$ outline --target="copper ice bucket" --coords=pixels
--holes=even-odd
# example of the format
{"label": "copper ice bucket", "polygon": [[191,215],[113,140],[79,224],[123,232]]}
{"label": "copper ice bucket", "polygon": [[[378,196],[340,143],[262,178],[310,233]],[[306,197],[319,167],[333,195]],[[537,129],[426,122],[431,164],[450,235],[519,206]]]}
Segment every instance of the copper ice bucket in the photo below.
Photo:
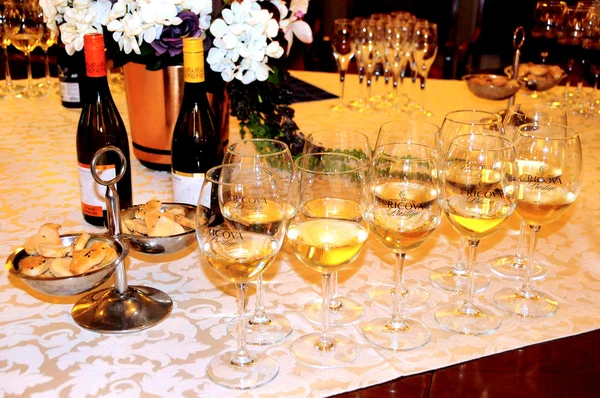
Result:
{"label": "copper ice bucket", "polygon": [[[170,170],[171,162],[171,144],[173,128],[176,122],[181,104],[184,84],[183,73],[183,66],[172,66],[156,71],[147,71],[144,65],[130,62],[124,66],[125,87],[133,150],[135,157],[146,167],[159,170]],[[229,128],[229,101],[225,89],[214,95],[209,94],[208,98],[221,130],[223,139],[226,140]]]}

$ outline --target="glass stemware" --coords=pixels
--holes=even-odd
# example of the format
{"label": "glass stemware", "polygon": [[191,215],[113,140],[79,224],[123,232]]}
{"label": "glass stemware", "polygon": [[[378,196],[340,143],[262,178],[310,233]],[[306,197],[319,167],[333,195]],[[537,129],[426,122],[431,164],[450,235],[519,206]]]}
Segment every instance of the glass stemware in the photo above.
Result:
{"label": "glass stemware", "polygon": [[[558,107],[552,107],[538,103],[526,103],[522,104],[515,104],[509,107],[503,121],[504,130],[506,136],[514,141],[519,126],[527,123],[544,124],[551,123],[563,125],[567,125],[567,115],[565,111]],[[504,278],[511,279],[522,279],[525,275],[526,263],[525,259],[526,253],[525,238],[525,232],[528,226],[525,221],[521,221],[516,253],[515,255],[501,256],[490,261],[490,269],[496,274]],[[532,274],[532,280],[542,279],[547,274],[547,268],[538,262],[533,265]]]}
{"label": "glass stemware", "polygon": [[17,97],[29,98],[42,96],[45,94],[35,88],[33,84],[31,66],[31,53],[39,43],[41,39],[43,31],[43,18],[39,10],[40,8],[38,2],[34,0],[6,0],[3,16],[5,32],[12,45],[27,56],[27,69],[28,83],[26,92],[17,94]]}
{"label": "glass stemware", "polygon": [[531,38],[533,43],[532,47],[534,50],[534,62],[551,63],[556,55],[556,51],[558,32],[561,28],[567,8],[567,4],[563,1],[538,1],[536,4],[533,17],[533,25],[531,31]]}
{"label": "glass stemware", "polygon": [[362,20],[359,32],[359,38],[357,42],[359,50],[356,54],[358,64],[364,68],[364,75],[366,79],[367,95],[364,106],[361,110],[364,112],[369,112],[373,110],[373,105],[371,99],[371,94],[373,79],[377,64],[376,35],[377,37],[376,27],[373,21],[369,20]]}
{"label": "glass stemware", "polygon": [[413,37],[413,56],[416,64],[417,72],[421,80],[421,89],[425,89],[426,81],[430,69],[436,57],[438,49],[438,41],[437,24],[426,21],[422,22],[418,22],[415,24]]}
{"label": "glass stemware", "polygon": [[595,9],[591,9],[587,14],[586,23],[583,35],[582,46],[584,69],[584,74],[587,75],[592,86],[592,90],[588,95],[588,108],[583,114],[587,116],[594,116],[600,114],[600,110],[597,95],[598,84],[600,76],[600,12]]}
{"label": "glass stemware", "polygon": [[[360,132],[349,130],[337,129],[335,130],[322,130],[311,133],[306,136],[303,154],[326,152],[332,152],[349,154],[362,160],[366,169],[371,161],[371,149],[368,137]],[[338,295],[338,271],[333,271],[330,278],[331,284],[329,288],[329,324],[333,326],[340,326],[349,325],[359,321],[365,315],[365,308],[358,302],[349,298]],[[302,305],[302,312],[311,322],[320,323],[322,306],[321,299],[316,299]],[[348,218],[348,215],[343,213],[348,209],[344,206],[329,206],[327,209],[329,218],[337,216],[341,218]],[[351,219],[357,217],[352,214]]]}
{"label": "glass stemware", "polygon": [[[223,164],[243,164],[263,166],[273,173],[278,187],[282,195],[282,201],[288,208],[287,218],[292,218],[294,207],[289,204],[287,195],[293,182],[294,170],[294,165],[292,156],[287,145],[280,141],[269,139],[257,139],[245,139],[232,144],[226,147]],[[291,323],[286,317],[280,314],[267,313],[264,304],[263,274],[259,274],[256,279],[256,301],[254,313],[246,317],[245,322],[247,330],[246,343],[257,345],[268,345],[277,343],[284,340],[293,330]],[[228,332],[235,337],[238,332],[238,320],[234,318],[228,327]]]}
{"label": "glass stemware", "polygon": [[559,305],[557,301],[545,293],[535,290],[532,285],[532,274],[537,234],[542,227],[558,220],[576,200],[582,185],[582,158],[581,145],[578,133],[573,129],[563,125],[549,124],[524,124],[518,128],[518,134],[514,141],[514,146],[516,151],[518,176],[520,181],[516,211],[519,216],[529,224],[530,234],[526,272],[523,285],[517,289],[505,288],[495,294],[494,300],[499,307],[509,312],[525,317],[543,317],[553,315],[558,309]]}
{"label": "glass stemware", "polygon": [[566,72],[567,76],[563,96],[558,100],[562,107],[574,111],[578,111],[582,107],[581,98],[583,73],[582,68],[582,40],[586,21],[587,9],[579,7],[575,8],[568,7],[566,11],[562,23],[562,27],[558,32],[558,44],[557,51],[559,64]]}
{"label": "glass stemware", "polygon": [[[369,223],[371,231],[379,242],[394,253],[397,271],[395,278],[394,291],[403,291],[404,269],[406,254],[416,249],[426,242],[441,222],[441,214],[438,200],[439,192],[437,162],[437,152],[431,147],[413,143],[395,143],[378,147],[375,152],[371,174],[365,216]],[[429,341],[431,334],[428,328],[418,320],[403,318],[403,309],[404,294],[394,294],[391,317],[378,318],[367,323],[363,329],[364,336],[376,346],[397,351],[405,351],[423,346]]]}
{"label": "glass stemware", "polygon": [[11,77],[8,51],[8,47],[11,43],[5,28],[4,12],[6,8],[6,3],[4,0],[0,0],[0,47],[2,48],[4,57],[4,65],[5,79],[4,83],[0,88],[0,98],[16,93],[24,91],[25,87],[21,85],[15,85]]}
{"label": "glass stemware", "polygon": [[43,33],[41,39],[39,43],[39,47],[44,51],[45,81],[45,86],[49,92],[52,85],[51,79],[50,66],[50,60],[48,52],[49,48],[55,44],[56,40],[55,34],[44,24],[43,29]]}
{"label": "glass stemware", "polygon": [[[359,353],[359,345],[349,337],[329,332],[329,316],[328,299],[331,274],[351,265],[360,253],[368,236],[368,226],[363,216],[364,178],[364,162],[356,157],[340,153],[313,153],[300,156],[295,162],[298,169],[299,186],[297,201],[299,207],[287,231],[288,242],[297,258],[309,268],[322,274],[322,322],[321,331],[304,335],[292,342],[289,350],[299,362],[309,366],[324,368],[344,366],[355,360]],[[345,218],[339,218],[339,210],[344,207]],[[328,216],[331,208],[334,217]]]}
{"label": "glass stemware", "polygon": [[[459,135],[463,134],[480,133],[496,133],[500,134],[502,131],[502,118],[498,115],[490,112],[477,110],[459,110],[448,113],[445,118],[440,129],[439,150],[441,157],[444,157],[448,150],[453,139]],[[441,267],[433,271],[430,275],[430,279],[433,285],[444,290],[455,292],[465,291],[467,283],[466,262],[465,256],[466,250],[466,238],[461,234],[459,244],[458,258],[453,265]],[[474,271],[473,277],[474,291],[478,292],[486,288],[489,284],[489,278],[484,274]]]}
{"label": "glass stemware", "polygon": [[[438,148],[439,132],[439,126],[419,119],[399,119],[394,121],[383,124],[380,128],[376,144],[375,150],[393,143],[407,143],[422,144],[434,148]],[[404,309],[410,310],[414,310],[422,308],[428,304],[430,297],[427,291],[415,283],[405,283],[404,278],[398,263],[396,263],[395,271],[396,277],[401,276],[402,292],[402,304]],[[396,296],[395,292],[397,287],[395,284],[383,284],[372,288],[369,292],[369,296],[373,302],[382,307],[390,310],[394,308]]]}
{"label": "glass stemware", "polygon": [[267,169],[256,165],[228,164],[212,168],[206,174],[197,208],[196,223],[196,233],[200,249],[206,261],[217,274],[235,284],[237,293],[239,329],[237,339],[237,350],[221,353],[210,361],[206,371],[208,377],[214,382],[225,387],[237,389],[248,389],[260,386],[272,380],[278,374],[278,364],[274,359],[262,353],[253,353],[247,350],[246,339],[246,324],[244,316],[246,298],[247,284],[263,272],[277,254],[283,241],[286,227],[285,206],[272,173]]}
{"label": "glass stemware", "polygon": [[453,228],[469,241],[469,254],[467,260],[467,276],[469,280],[462,305],[447,305],[440,308],[435,312],[435,319],[445,329],[463,334],[488,334],[499,328],[502,320],[492,312],[475,306],[472,273],[476,260],[476,251],[480,240],[493,234],[508,218],[513,212],[518,192],[514,149],[511,142],[501,135],[476,133],[458,136],[452,142],[443,162],[441,177],[443,189],[442,210]]}
{"label": "glass stemware", "polygon": [[333,55],[336,60],[340,78],[341,87],[340,102],[332,108],[337,111],[345,110],[349,110],[348,106],[344,103],[344,91],[346,72],[349,64],[354,55],[352,43],[354,39],[353,36],[354,32],[353,25],[353,21],[348,19],[336,19],[334,22],[334,26],[332,42],[333,46]]}

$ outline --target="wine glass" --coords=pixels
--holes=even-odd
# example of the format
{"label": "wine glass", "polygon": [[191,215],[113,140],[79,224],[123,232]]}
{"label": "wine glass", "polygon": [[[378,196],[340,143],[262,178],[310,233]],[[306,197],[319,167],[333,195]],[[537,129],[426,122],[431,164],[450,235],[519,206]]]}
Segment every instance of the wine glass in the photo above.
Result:
{"label": "wine glass", "polygon": [[367,91],[367,96],[364,107],[360,111],[367,112],[372,111],[371,93],[373,78],[376,68],[378,62],[376,45],[377,35],[377,30],[375,24],[371,19],[361,21],[361,27],[359,31],[359,39],[357,43],[359,49],[356,54],[359,66],[362,65],[366,79]]}
{"label": "wine glass", "polygon": [[[196,233],[200,249],[210,267],[219,275],[235,284],[237,293],[239,330],[237,340],[237,350],[224,352],[213,358],[206,368],[207,376],[214,382],[222,386],[237,389],[248,389],[260,386],[272,380],[278,374],[278,366],[276,361],[263,353],[253,353],[247,350],[246,339],[246,324],[244,316],[247,284],[263,273],[280,249],[284,237],[286,224],[285,204],[272,173],[267,169],[256,165],[228,164],[215,167],[207,171],[197,208]],[[205,207],[207,199],[210,205]]]}
{"label": "wine glass", "polygon": [[[503,121],[504,130],[507,137],[514,140],[518,127],[526,123],[545,124],[550,123],[563,125],[567,125],[567,115],[565,111],[559,107],[549,106],[539,103],[526,103],[522,104],[515,104],[509,107]],[[521,221],[516,255],[501,256],[490,261],[490,269],[496,274],[504,278],[511,279],[522,279],[525,274],[525,231],[528,225],[526,221]],[[538,262],[533,265],[532,274],[532,280],[542,279],[547,274],[547,268]]]}
{"label": "wine glass", "polygon": [[[288,218],[292,218],[294,207],[288,204],[288,194],[293,180],[294,172],[294,162],[287,144],[277,140],[257,138],[253,139],[246,139],[229,145],[225,151],[223,164],[243,164],[263,166],[273,173],[278,187],[282,195],[282,200],[288,207]],[[256,302],[253,314],[245,317],[245,323],[247,330],[246,343],[257,345],[268,345],[277,343],[284,340],[291,332],[293,328],[290,321],[283,315],[265,312],[264,303],[263,274],[259,274],[256,280]],[[228,326],[228,331],[232,336],[237,337],[239,320],[235,319]]]}
{"label": "wine glass", "polygon": [[[431,147],[414,143],[394,143],[377,147],[374,157],[368,193],[365,217],[369,223],[370,229],[379,242],[394,253],[396,262],[395,291],[404,291],[404,266],[407,253],[416,249],[426,242],[441,222],[441,213],[438,199],[439,193],[437,161],[437,152]],[[363,329],[364,336],[376,346],[397,351],[404,351],[424,346],[429,340],[431,335],[429,329],[419,321],[402,317],[404,294],[394,294],[391,317],[378,318],[367,323]]]}
{"label": "wine glass", "polygon": [[[439,134],[439,126],[419,119],[399,119],[383,124],[380,128],[377,139],[375,148],[376,151],[385,146],[395,143],[407,143],[422,144],[434,148],[438,148]],[[413,283],[407,285],[402,278],[402,292],[403,308],[409,310],[414,310],[422,308],[429,302],[430,297],[428,292],[421,287]],[[388,309],[394,308],[395,293],[397,286],[388,284],[383,284],[373,287],[369,292],[369,296],[373,302],[382,307]],[[401,274],[401,270],[396,262],[395,272],[396,278]],[[438,152],[435,155],[439,157]]]}
{"label": "wine glass", "polygon": [[558,33],[562,26],[562,22],[567,9],[567,4],[563,1],[538,1],[536,4],[533,17],[533,25],[531,31],[531,37],[533,44],[534,52],[538,53],[542,63],[549,63],[555,55],[554,53],[556,49]]}
{"label": "wine glass", "polygon": [[353,21],[349,19],[336,19],[334,22],[334,26],[332,42],[333,46],[333,54],[337,63],[340,79],[341,87],[340,102],[332,108],[337,111],[349,110],[348,106],[344,103],[344,91],[346,71],[351,60],[354,56],[354,53],[352,49],[353,36],[354,30],[353,25]]}
{"label": "wine glass", "polygon": [[430,69],[436,57],[438,49],[438,41],[437,24],[426,21],[422,21],[415,24],[413,38],[413,55],[416,65],[416,70],[421,79],[421,89],[425,89],[426,80]]}
{"label": "wine glass", "polygon": [[[295,160],[298,168],[299,187],[297,194],[298,209],[287,231],[288,242],[298,259],[309,268],[322,274],[322,322],[321,331],[307,334],[293,341],[289,350],[299,362],[308,366],[323,368],[344,366],[355,360],[359,353],[359,347],[355,341],[343,335],[331,333],[329,329],[329,315],[328,302],[331,273],[346,268],[352,264],[361,251],[368,236],[368,226],[363,218],[364,174],[364,161],[350,155],[339,153],[314,153],[303,155]],[[338,218],[339,208],[345,208],[346,218]]]}
{"label": "wine glass", "polygon": [[[559,63],[566,72],[567,77],[563,97],[560,101],[563,107],[575,110],[582,104],[578,102],[582,89],[582,61],[581,57],[582,49],[582,41],[585,25],[587,13],[587,9],[580,7],[574,8],[568,7],[564,15],[561,28],[558,32],[558,41],[557,53],[559,56]],[[576,91],[571,90],[573,86]]]}
{"label": "wine glass", "polygon": [[[305,138],[303,154],[330,152],[345,153],[356,157],[363,161],[366,170],[371,161],[371,149],[368,138],[365,134],[351,130],[336,129],[334,130],[323,130],[310,133]],[[330,311],[329,318],[329,324],[333,326],[340,326],[349,325],[359,321],[364,316],[365,308],[358,302],[349,298],[338,295],[338,271],[333,271],[330,278],[329,297],[328,307]],[[322,305],[320,298],[309,301],[302,306],[302,313],[312,322],[320,322]],[[356,219],[357,214],[343,214],[349,210],[344,201],[340,207],[331,206],[327,208],[328,217],[334,217],[336,211],[338,218]],[[352,201],[351,211],[356,210]]]}
{"label": "wine glass", "polygon": [[532,275],[537,234],[542,226],[550,224],[558,220],[576,200],[582,185],[582,153],[579,135],[575,130],[564,125],[550,124],[524,124],[518,128],[518,134],[514,141],[517,160],[518,177],[520,181],[516,213],[530,225],[530,234],[526,272],[523,285],[517,289],[505,288],[495,294],[494,300],[499,307],[509,312],[525,317],[543,317],[552,315],[558,310],[559,304],[555,299],[542,292],[535,290],[532,285]]}
{"label": "wine glass", "polygon": [[[43,33],[41,39],[39,43],[39,47],[43,50],[45,55],[44,59],[45,73],[45,86],[49,92],[51,85],[52,87],[50,68],[50,61],[48,52],[49,48],[55,44],[56,40],[55,33],[52,31],[44,23],[43,28]],[[40,10],[41,13],[41,7]]]}
{"label": "wine glass", "polygon": [[39,43],[42,37],[44,21],[39,11],[39,3],[35,0],[5,0],[4,18],[4,25],[5,33],[10,40],[12,45],[27,56],[27,67],[28,83],[26,92],[17,94],[18,98],[31,98],[43,96],[45,94],[35,89],[32,79],[31,62],[31,52]]}
{"label": "wine glass", "polygon": [[460,305],[447,305],[440,308],[435,312],[436,321],[445,329],[459,333],[476,335],[491,333],[500,327],[501,319],[492,312],[475,306],[472,273],[476,260],[476,251],[480,240],[494,234],[513,212],[518,194],[518,183],[516,174],[515,153],[511,141],[501,135],[476,133],[458,136],[452,142],[443,162],[441,177],[443,189],[442,210],[453,228],[468,239],[469,253],[467,260],[467,275],[469,282],[466,289],[464,302]]}
{"label": "wine glass", "polygon": [[588,95],[588,108],[584,114],[589,117],[600,114],[598,107],[597,96],[598,83],[600,76],[600,13],[596,9],[592,9],[588,13],[582,41],[582,47],[584,67],[584,72],[589,78],[592,86],[592,90]]}
{"label": "wine glass", "polygon": [[352,102],[352,106],[360,110],[365,107],[365,103],[363,91],[363,83],[365,76],[365,67],[364,58],[362,55],[361,38],[364,36],[361,30],[365,29],[364,18],[360,17],[357,17],[353,19],[352,25],[353,33],[352,35],[353,39],[351,43],[355,61],[356,63],[359,80],[359,98]]}
{"label": "wine glass", "polygon": [[[453,139],[459,135],[463,134],[480,133],[502,133],[502,118],[498,115],[490,112],[477,110],[459,110],[448,113],[445,118],[440,129],[439,151],[441,157],[445,156]],[[454,265],[441,267],[433,271],[430,275],[430,279],[433,285],[444,290],[455,292],[465,291],[467,282],[467,278],[465,258],[466,246],[466,238],[461,234],[459,245],[458,257]],[[486,288],[489,284],[489,278],[480,272],[474,271],[473,277],[474,283],[474,291],[477,292]]]}

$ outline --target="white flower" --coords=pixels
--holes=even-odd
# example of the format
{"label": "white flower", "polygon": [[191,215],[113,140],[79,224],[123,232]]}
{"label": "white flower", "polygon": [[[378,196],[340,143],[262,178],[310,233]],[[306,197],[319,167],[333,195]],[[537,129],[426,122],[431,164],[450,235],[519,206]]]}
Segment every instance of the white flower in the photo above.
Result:
{"label": "white flower", "polygon": [[[304,21],[302,19],[307,12],[309,0],[292,0],[289,9],[290,14],[288,18],[284,19],[286,15],[282,15],[280,23],[281,28],[284,33],[284,37],[288,43],[287,54],[290,50],[293,42],[293,37],[296,36],[302,43],[311,43],[313,39],[312,32],[310,26]],[[279,0],[270,0],[274,3]]]}
{"label": "white flower", "polygon": [[230,81],[235,78],[247,84],[256,80],[265,81],[268,77],[269,71],[268,62],[269,58],[280,58],[283,54],[283,50],[277,41],[273,40],[279,32],[279,26],[271,13],[261,8],[257,0],[243,0],[231,4],[231,8],[223,10],[222,17],[214,20],[210,27],[210,32],[214,37],[213,46],[210,50],[206,59],[213,71],[220,72],[223,80]]}
{"label": "white flower", "polygon": [[60,25],[61,39],[65,44],[67,52],[71,55],[76,51],[80,51],[83,47],[83,36],[87,33],[102,33],[102,26],[107,23],[111,4],[109,0],[97,0],[92,2],[91,0],[77,0],[73,2],[74,8],[66,8],[63,17],[65,22]]}

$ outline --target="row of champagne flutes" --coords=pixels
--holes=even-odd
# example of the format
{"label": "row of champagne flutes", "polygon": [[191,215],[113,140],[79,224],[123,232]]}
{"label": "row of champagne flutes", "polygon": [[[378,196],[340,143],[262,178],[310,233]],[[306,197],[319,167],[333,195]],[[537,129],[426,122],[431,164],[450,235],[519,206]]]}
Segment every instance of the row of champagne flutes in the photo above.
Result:
{"label": "row of champagne flutes", "polygon": [[[293,162],[284,143],[271,140],[247,140],[229,147],[223,165],[209,171],[199,198],[197,234],[201,250],[213,270],[237,285],[239,307],[237,323],[238,350],[218,355],[208,366],[207,375],[218,384],[233,388],[252,388],[268,382],[278,374],[278,366],[272,357],[247,351],[246,329],[253,324],[265,327],[284,318],[265,313],[259,298],[259,311],[249,318],[244,316],[247,283],[261,275],[277,255],[285,236],[300,262],[322,274],[321,331],[299,337],[289,347],[296,360],[306,365],[324,368],[342,366],[352,362],[359,354],[358,344],[347,336],[329,331],[330,315],[340,311],[332,307],[332,277],[337,271],[355,264],[370,231],[380,243],[395,254],[397,272],[392,286],[376,287],[370,294],[374,301],[389,309],[392,316],[368,321],[363,328],[365,338],[378,347],[399,351],[422,347],[431,337],[428,327],[416,320],[403,318],[412,294],[406,287],[403,270],[406,255],[426,242],[440,224],[443,213],[454,229],[469,241],[464,304],[438,308],[434,316],[442,327],[463,334],[483,334],[492,332],[500,326],[500,319],[494,312],[474,306],[474,277],[475,254],[479,241],[495,232],[515,210],[532,228],[524,285],[519,289],[503,289],[495,295],[496,304],[507,311],[524,316],[545,316],[557,311],[556,301],[531,287],[535,233],[542,226],[559,218],[577,197],[581,184],[581,149],[577,134],[564,125],[536,121],[523,105],[514,112],[518,118],[502,127],[496,115],[478,111],[460,111],[449,114],[445,120],[455,120],[459,114],[470,115],[475,122],[463,123],[465,128],[440,129],[424,121],[408,120],[382,125],[374,151],[368,147],[330,146],[331,141],[320,140],[308,141],[303,155]],[[280,341],[292,331],[288,321],[273,340],[254,343],[265,344]],[[513,142],[503,134],[519,124]]]}
{"label": "row of champagne flutes", "polygon": [[[364,112],[380,109],[393,110],[402,113],[427,113],[422,106],[411,101],[414,95],[400,94],[400,87],[406,78],[414,83],[419,79],[421,89],[425,89],[425,81],[437,54],[437,24],[416,17],[407,12],[395,12],[391,14],[373,14],[370,18],[339,19],[335,20],[332,38],[333,49],[340,76],[341,87],[340,102],[332,108],[338,111],[354,109]],[[344,86],[347,69],[353,57],[356,61],[360,86],[360,97],[351,104],[346,103],[344,96]],[[363,85],[366,85],[366,98],[363,94]],[[410,91],[414,91],[413,84]]]}
{"label": "row of champagne flutes", "polygon": [[[0,88],[0,98],[8,96],[15,96],[19,98],[34,98],[48,95],[51,84],[50,77],[50,69],[48,53],[48,49],[54,44],[56,39],[43,20],[43,12],[37,0],[5,0],[0,3],[0,45],[3,49],[5,61],[5,82]],[[22,86],[14,83],[11,78],[8,52],[8,48],[11,44],[27,56],[27,86]],[[35,85],[32,80],[31,61],[31,53],[38,45],[45,53],[45,82],[40,85]]]}

